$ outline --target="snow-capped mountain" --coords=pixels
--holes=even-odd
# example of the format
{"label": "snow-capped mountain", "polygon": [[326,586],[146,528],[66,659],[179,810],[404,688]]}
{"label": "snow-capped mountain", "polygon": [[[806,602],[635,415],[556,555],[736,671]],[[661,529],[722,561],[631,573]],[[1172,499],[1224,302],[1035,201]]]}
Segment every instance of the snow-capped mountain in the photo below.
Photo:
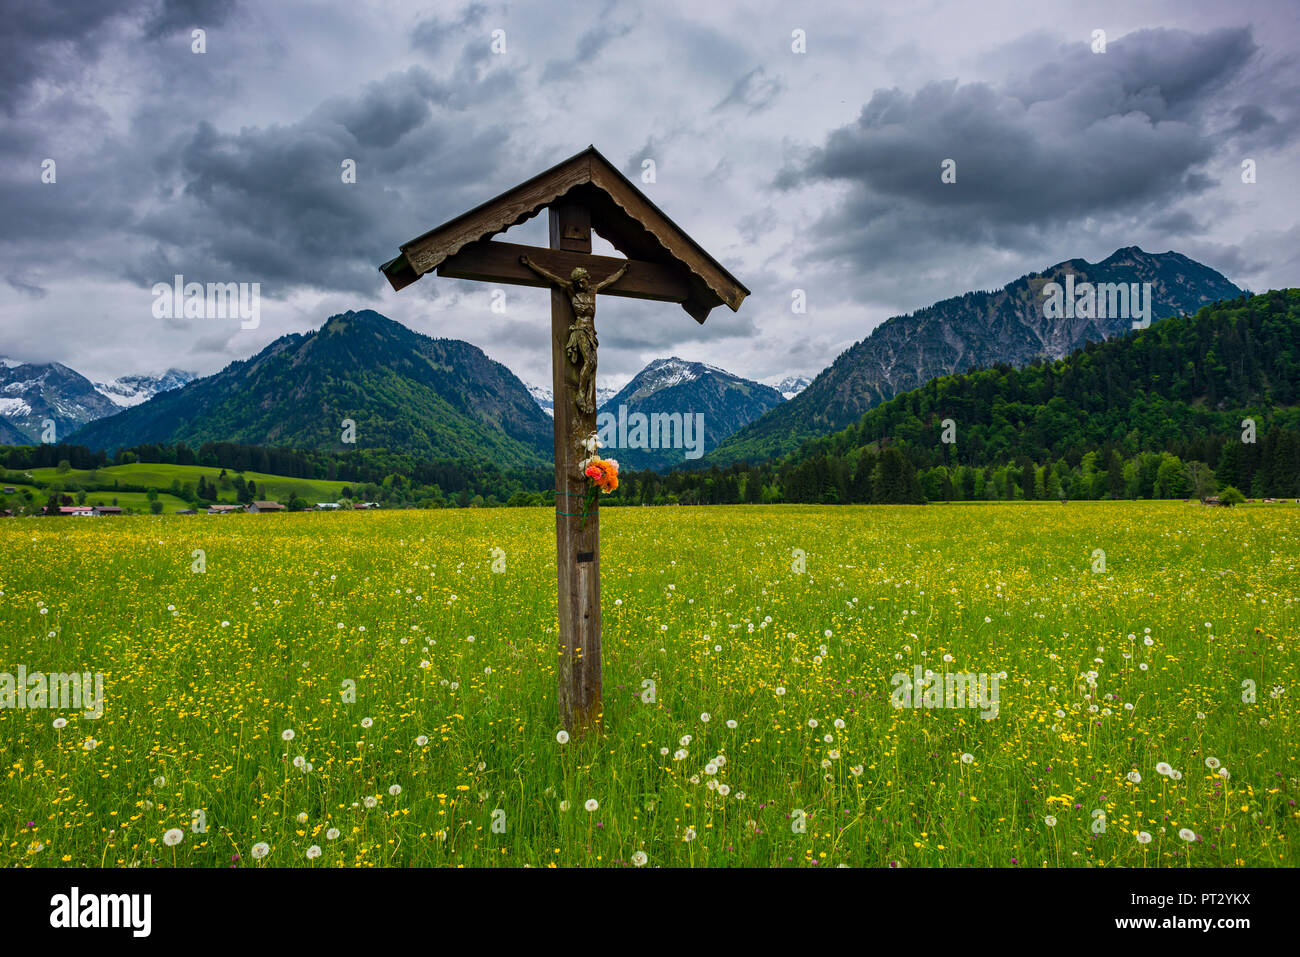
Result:
{"label": "snow-capped mountain", "polygon": [[619,392],[621,402],[628,404],[642,400],[659,391],[695,381],[712,373],[731,378],[738,378],[725,370],[702,362],[691,362],[674,357],[652,361]]}
{"label": "snow-capped mountain", "polygon": [[[547,415],[553,417],[554,413],[553,395],[552,388],[534,385],[525,386],[534,400]],[[617,393],[618,389],[604,388],[597,386],[597,406],[602,404]]]}
{"label": "snow-capped mountain", "polygon": [[72,369],[59,363],[30,363],[0,355],[0,416],[5,422],[4,434],[14,441],[33,443],[41,441],[46,433],[45,422],[53,419],[55,442],[60,441],[87,423],[114,414],[124,408],[139,404],[159,393],[183,386],[197,377],[195,373],[171,369],[159,376],[128,375],[107,383],[94,383]]}
{"label": "snow-capped mountain", "polygon": [[94,388],[116,405],[123,408],[131,407],[142,403],[160,393],[184,386],[198,377],[197,373],[175,369],[169,369],[160,376],[138,375],[129,375],[120,377],[109,382],[94,382]]}
{"label": "snow-capped mountain", "polygon": [[[703,449],[706,453],[721,440],[786,400],[770,386],[742,378],[713,365],[671,357],[652,361],[620,390],[600,405],[599,412],[613,414],[622,422],[632,422],[636,413],[691,416],[703,426]],[[698,455],[688,457],[684,448],[643,448],[632,440],[636,430],[628,431],[626,447],[610,447],[608,451],[628,469],[663,469],[686,464]]]}
{"label": "snow-capped mountain", "polygon": [[47,420],[53,420],[55,442],[60,440],[88,422],[116,412],[118,408],[95,389],[92,383],[75,371],[59,363],[32,364],[6,360],[0,367],[0,416],[6,420],[10,428],[30,442],[39,442],[45,436]]}
{"label": "snow-capped mountain", "polygon": [[777,381],[768,383],[780,392],[787,401],[793,398],[805,389],[811,382],[810,377],[800,376],[786,376]]}

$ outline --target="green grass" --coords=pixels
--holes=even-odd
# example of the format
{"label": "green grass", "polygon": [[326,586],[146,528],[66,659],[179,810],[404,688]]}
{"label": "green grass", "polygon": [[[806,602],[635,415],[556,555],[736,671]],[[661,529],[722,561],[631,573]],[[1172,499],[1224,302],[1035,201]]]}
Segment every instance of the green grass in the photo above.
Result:
{"label": "green grass", "polygon": [[[214,467],[188,466],[137,463],[103,468],[94,473],[101,484],[111,484],[115,479],[123,484],[166,489],[175,481],[196,486],[201,475],[210,483],[216,482],[222,470]],[[286,503],[293,493],[312,503],[338,500],[343,488],[357,483],[301,479],[249,471],[242,473],[226,470],[231,481],[238,475],[265,488],[268,497]],[[30,469],[31,476],[43,482],[84,482],[92,475],[91,471],[74,469],[62,474],[54,468]],[[235,502],[235,496],[233,489],[220,489],[220,501]]]}
{"label": "green grass", "polygon": [[[102,520],[18,519],[0,521],[0,657],[3,669],[102,672],[107,702],[99,720],[68,711],[0,709],[0,866],[633,865],[758,866],[1297,866],[1299,563],[1295,506],[1213,509],[1173,502],[888,507],[613,508],[602,512],[604,733],[556,742],[554,516],[549,508]],[[893,708],[891,677],[914,669],[1005,675],[995,719],[975,709]],[[163,846],[169,828],[184,832],[179,846]]]}

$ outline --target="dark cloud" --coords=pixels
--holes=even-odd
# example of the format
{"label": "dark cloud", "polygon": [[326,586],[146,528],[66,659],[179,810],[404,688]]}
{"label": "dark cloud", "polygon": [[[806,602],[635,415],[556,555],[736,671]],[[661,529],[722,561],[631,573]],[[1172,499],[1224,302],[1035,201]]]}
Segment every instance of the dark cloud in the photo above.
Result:
{"label": "dark cloud", "polygon": [[235,8],[235,0],[165,0],[149,19],[143,32],[146,39],[154,40],[170,36],[181,31],[188,33],[194,29],[210,30],[225,23]]}
{"label": "dark cloud", "polygon": [[481,28],[489,11],[486,4],[476,2],[468,5],[455,16],[447,19],[434,16],[425,17],[417,22],[411,34],[410,42],[412,47],[426,54],[435,55],[440,54],[445,45],[454,38],[462,39],[472,30]]}
{"label": "dark cloud", "polygon": [[[910,94],[898,89],[876,90],[854,123],[831,131],[822,146],[778,174],[776,185],[787,189],[818,181],[842,182],[851,187],[844,203],[820,218],[804,261],[848,260],[873,267],[915,257],[915,248],[899,242],[899,236],[926,236],[935,247],[992,247],[1025,251],[1043,247],[1043,237],[1085,220],[1115,225],[1161,214],[1165,226],[1179,233],[1197,227],[1191,214],[1170,212],[1169,208],[1214,188],[1218,181],[1205,171],[1223,142],[1212,133],[1208,118],[1223,90],[1241,75],[1257,49],[1248,29],[1224,29],[1201,35],[1169,30],[1144,30],[1112,41],[1104,54],[1094,54],[1083,43],[1059,48],[1057,57],[1006,83],[935,81]],[[955,160],[956,183],[944,183],[940,172],[945,161]]]}
{"label": "dark cloud", "polygon": [[742,107],[750,114],[756,113],[768,108],[775,102],[784,87],[779,77],[769,76],[764,68],[759,66],[739,78],[725,97],[713,108],[716,111],[735,106]]}
{"label": "dark cloud", "polygon": [[615,22],[611,12],[614,4],[610,3],[597,18],[597,22],[579,36],[574,54],[570,57],[550,60],[541,73],[541,82],[572,78],[594,62],[604,49],[613,41],[628,34],[631,29],[631,24]]}
{"label": "dark cloud", "polygon": [[69,0],[57,3],[27,2],[23,0],[6,0],[0,7],[0,104],[0,111],[12,115],[22,103],[23,96],[43,77],[56,74],[66,78],[78,77],[98,59],[109,23],[138,7],[132,0]]}
{"label": "dark cloud", "polygon": [[30,282],[18,276],[8,274],[5,278],[8,285],[26,297],[33,299],[44,299],[48,293],[45,288]]}
{"label": "dark cloud", "polygon": [[[675,307],[615,298],[601,304],[602,380],[630,376],[648,359],[678,353],[757,376],[792,371],[815,373],[883,318],[1075,256],[1098,260],[1123,244],[1181,251],[1259,289],[1294,280],[1300,83],[1289,52],[1297,31],[1281,3],[1245,0],[1224,12],[1195,0],[1155,0],[1145,22],[1206,27],[1112,35],[1105,54],[1092,54],[1084,36],[1062,42],[1065,0],[1050,0],[1016,20],[947,0],[919,10],[908,0],[869,5],[838,0],[792,14],[772,0],[741,10],[669,0],[650,8],[591,0],[506,5],[493,0],[431,4],[124,0],[0,1],[0,253],[5,259],[0,295],[5,351],[23,358],[57,330],[66,362],[107,376],[164,367],[183,354],[205,372],[344,309],[371,306],[430,334],[465,337],[534,382],[548,380],[546,293],[512,290],[508,320],[487,310],[484,284],[426,280],[395,295],[375,268],[407,240],[593,142],[659,205],[753,290],[739,315],[719,307],[701,327]],[[263,327],[252,331],[153,320],[148,288],[179,273],[191,280],[262,282]],[[510,231],[513,242],[546,243],[545,216]],[[209,53],[193,56],[187,32],[207,28]],[[808,29],[808,55],[789,51],[792,28]],[[806,289],[810,313],[791,315],[790,291]],[[1242,159],[1258,161],[1259,184],[1239,183]],[[42,159],[58,161],[58,183],[40,183]],[[505,28],[509,53],[493,55],[490,32]],[[940,162],[957,160],[957,184],[940,183]],[[641,183],[643,159],[656,160],[657,182]],[[343,184],[341,163],[356,161],[357,183]]]}

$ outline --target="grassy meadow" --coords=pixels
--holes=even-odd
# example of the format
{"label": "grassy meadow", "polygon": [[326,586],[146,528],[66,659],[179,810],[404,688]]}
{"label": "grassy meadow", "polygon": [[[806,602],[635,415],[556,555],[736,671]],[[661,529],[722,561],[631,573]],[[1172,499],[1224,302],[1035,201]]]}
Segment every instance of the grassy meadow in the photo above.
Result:
{"label": "grassy meadow", "polygon": [[[133,463],[106,467],[94,471],[73,469],[61,473],[55,468],[35,468],[24,473],[43,483],[83,484],[87,482],[109,484],[116,480],[124,484],[158,489],[167,513],[187,506],[184,501],[165,492],[175,481],[196,486],[201,476],[211,483],[218,483],[222,469],[217,467]],[[264,488],[270,498],[286,502],[295,494],[312,503],[339,499],[342,489],[359,483],[296,478],[251,471],[237,472],[228,469],[227,474],[231,480],[237,475]],[[115,496],[122,506],[149,507],[144,493],[98,491],[89,493],[87,501],[91,504],[108,504]],[[236,502],[234,488],[221,488],[219,498],[223,502]]]}
{"label": "grassy meadow", "polygon": [[[99,720],[70,711],[0,709],[0,866],[968,866],[1295,866],[1300,863],[1300,730],[1295,699],[1300,690],[1300,507],[1078,502],[920,506],[612,508],[602,514],[604,734],[556,740],[554,517],[549,509],[512,509],[0,521],[0,672],[103,672],[106,704]],[[894,708],[892,675],[921,668],[1002,676],[996,718],[969,708]]]}

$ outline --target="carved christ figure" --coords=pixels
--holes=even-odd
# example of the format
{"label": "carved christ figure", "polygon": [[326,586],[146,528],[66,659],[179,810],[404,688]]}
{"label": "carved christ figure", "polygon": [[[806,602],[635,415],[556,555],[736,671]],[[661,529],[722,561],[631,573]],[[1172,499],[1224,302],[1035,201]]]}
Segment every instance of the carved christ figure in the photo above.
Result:
{"label": "carved christ figure", "polygon": [[627,262],[607,278],[594,285],[590,281],[588,271],[580,266],[573,269],[567,280],[542,267],[523,254],[520,258],[521,263],[568,295],[576,319],[569,327],[565,351],[568,360],[579,372],[579,384],[575,402],[580,411],[590,415],[595,413],[595,381],[598,342],[594,326],[595,296],[597,292],[620,279],[629,267]]}

